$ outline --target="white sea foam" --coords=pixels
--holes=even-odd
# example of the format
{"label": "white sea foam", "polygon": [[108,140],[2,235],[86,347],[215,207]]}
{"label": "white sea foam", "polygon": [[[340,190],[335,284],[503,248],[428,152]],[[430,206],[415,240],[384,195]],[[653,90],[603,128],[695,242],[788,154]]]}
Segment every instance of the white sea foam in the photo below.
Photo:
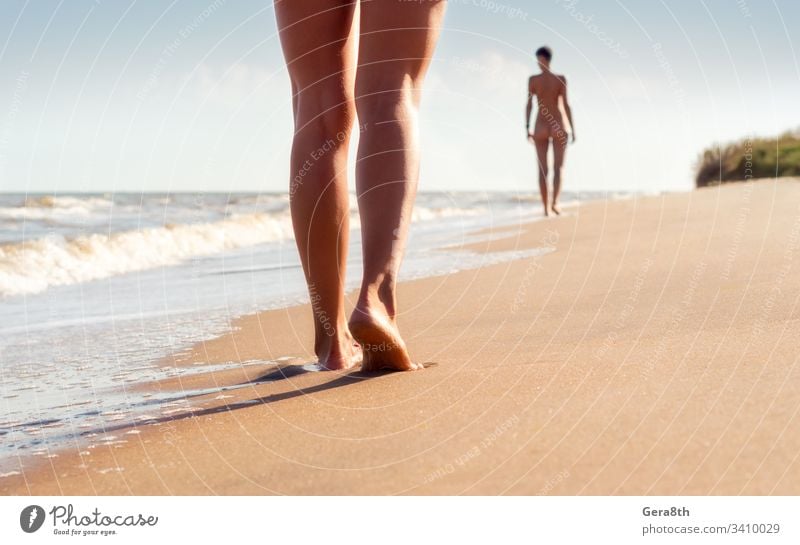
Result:
{"label": "white sea foam", "polygon": [[0,218],[13,219],[40,220],[63,216],[87,216],[95,212],[107,212],[113,204],[110,200],[99,197],[81,197],[44,195],[37,197],[28,197],[21,206],[0,207]]}
{"label": "white sea foam", "polygon": [[486,214],[487,210],[481,207],[470,208],[446,207],[433,208],[419,207],[415,207],[412,212],[412,222],[420,221],[424,221],[443,218],[459,216],[476,216]]}
{"label": "white sea foam", "polygon": [[[178,224],[108,233],[97,233],[68,238],[58,234],[0,246],[0,295],[7,296],[39,293],[51,287],[102,279],[122,274],[178,264],[194,257],[212,255],[225,251],[270,242],[289,239],[293,236],[288,208],[277,212],[233,215],[217,222]],[[111,204],[103,199],[77,199],[69,197],[43,198],[36,201],[41,208],[27,206],[16,208],[20,210],[48,210],[54,206],[67,210],[79,209],[85,210]],[[487,212],[481,208],[435,207],[414,207],[411,221],[427,221],[445,217],[478,215]],[[357,213],[354,208],[352,226],[358,227]]]}
{"label": "white sea foam", "polygon": [[291,225],[288,213],[278,215],[246,214],[211,223],[171,225],[109,234],[96,233],[71,239],[56,236],[0,246],[0,294],[7,296],[38,293],[52,286],[65,285],[105,278],[121,274],[177,264],[190,258],[287,238],[291,233]]}

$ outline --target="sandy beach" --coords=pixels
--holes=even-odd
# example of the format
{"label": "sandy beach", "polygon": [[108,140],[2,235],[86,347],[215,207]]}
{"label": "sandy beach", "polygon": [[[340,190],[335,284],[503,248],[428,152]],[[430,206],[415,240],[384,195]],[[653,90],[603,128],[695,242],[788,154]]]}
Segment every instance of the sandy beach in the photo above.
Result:
{"label": "sandy beach", "polygon": [[[541,256],[401,284],[399,321],[414,358],[429,364],[425,371],[402,374],[291,373],[311,361],[312,313],[304,306],[241,317],[232,333],[201,344],[173,359],[183,365],[254,361],[240,370],[201,374],[151,386],[162,391],[244,385],[196,399],[196,409],[135,427],[108,430],[108,443],[86,451],[81,445],[59,451],[57,457],[21,458],[17,474],[0,478],[0,492],[5,495],[178,494],[668,494],[800,494],[800,264],[800,179],[728,185],[691,192],[585,204],[560,217],[503,230],[505,237],[471,247],[477,252],[552,247],[552,251]],[[257,361],[285,358],[286,379]]]}

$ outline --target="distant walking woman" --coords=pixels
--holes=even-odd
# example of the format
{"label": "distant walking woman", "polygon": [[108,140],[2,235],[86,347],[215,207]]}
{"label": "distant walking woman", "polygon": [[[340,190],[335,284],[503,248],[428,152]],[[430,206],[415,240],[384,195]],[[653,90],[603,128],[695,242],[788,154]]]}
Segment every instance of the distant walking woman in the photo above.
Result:
{"label": "distant walking woman", "polygon": [[[416,121],[425,74],[435,47],[445,9],[444,1],[406,2],[394,0],[276,0],[275,6],[281,42],[292,86],[294,119],[294,136],[291,154],[290,203],[295,237],[311,299],[315,329],[315,352],[322,368],[342,370],[361,363],[364,370],[414,370],[422,367],[412,361],[396,324],[396,280],[405,245],[418,182],[419,156]],[[361,130],[356,169],[356,187],[360,218],[364,267],[360,294],[353,314],[347,319],[344,306],[344,282],[349,233],[347,166],[349,137],[357,114]]]}
{"label": "distant walking woman", "polygon": [[[528,95],[526,111],[526,137],[533,142],[536,148],[539,166],[539,185],[545,216],[549,216],[549,209],[559,215],[558,200],[561,187],[561,177],[568,137],[563,125],[563,120],[559,102],[559,98],[568,119],[573,144],[575,140],[575,132],[571,109],[567,97],[567,84],[565,76],[553,74],[550,70],[550,62],[552,58],[552,51],[547,47],[541,47],[535,52],[541,73],[530,77],[528,85]],[[548,162],[547,157],[549,144],[552,139],[553,149],[553,190],[552,201],[548,201],[547,175],[548,171]],[[530,121],[532,110],[532,100],[535,95],[537,99],[538,110],[532,133],[530,130]]]}

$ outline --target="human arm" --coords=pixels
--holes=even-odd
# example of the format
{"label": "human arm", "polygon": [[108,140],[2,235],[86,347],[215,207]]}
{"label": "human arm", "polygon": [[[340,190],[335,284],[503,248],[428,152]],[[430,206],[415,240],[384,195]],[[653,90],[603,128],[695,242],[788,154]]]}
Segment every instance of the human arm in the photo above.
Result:
{"label": "human arm", "polygon": [[528,88],[527,99],[525,119],[526,136],[529,140],[531,138],[530,127],[530,120],[533,107],[532,101],[534,93],[533,84],[533,78],[529,78]]}
{"label": "human arm", "polygon": [[575,126],[574,124],[571,107],[568,100],[567,91],[567,84],[566,79],[563,75],[561,79],[563,83],[563,90],[561,96],[562,104],[570,126],[571,135],[571,139],[574,144],[576,137]]}

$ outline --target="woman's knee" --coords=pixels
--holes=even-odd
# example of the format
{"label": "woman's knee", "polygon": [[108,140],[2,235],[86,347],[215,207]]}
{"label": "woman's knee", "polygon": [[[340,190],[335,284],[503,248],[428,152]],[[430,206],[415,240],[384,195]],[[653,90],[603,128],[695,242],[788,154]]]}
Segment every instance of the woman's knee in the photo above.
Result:
{"label": "woman's knee", "polygon": [[342,140],[347,138],[353,125],[355,116],[355,107],[353,98],[344,93],[340,87],[322,86],[318,88],[309,88],[299,92],[295,101],[295,134],[313,135],[323,139],[332,138]]}
{"label": "woman's knee", "polygon": [[419,101],[419,90],[409,78],[388,77],[384,78],[370,76],[368,82],[357,78],[355,105],[360,122],[365,123],[387,121],[398,121],[413,120],[418,109]]}

